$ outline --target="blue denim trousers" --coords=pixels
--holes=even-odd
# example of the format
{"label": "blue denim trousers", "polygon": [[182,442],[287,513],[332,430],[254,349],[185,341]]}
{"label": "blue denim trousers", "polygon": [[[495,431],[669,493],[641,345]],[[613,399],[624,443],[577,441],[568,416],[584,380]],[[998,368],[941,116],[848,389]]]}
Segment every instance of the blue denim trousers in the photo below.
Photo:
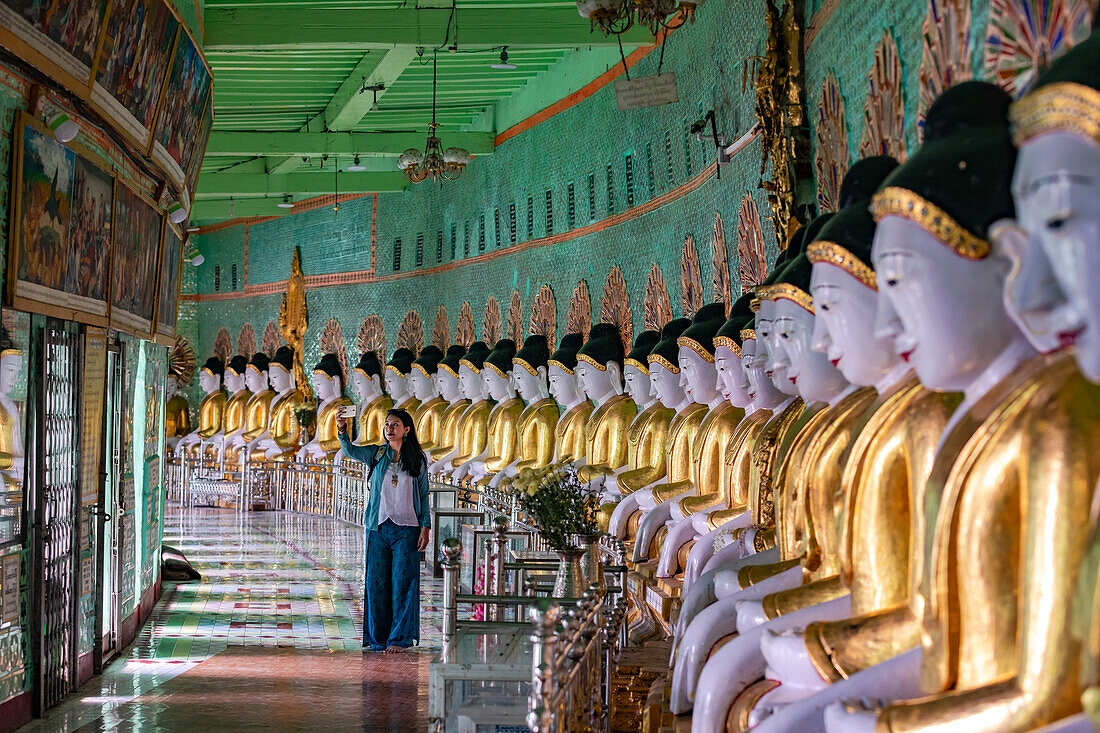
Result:
{"label": "blue denim trousers", "polygon": [[420,527],[399,526],[387,518],[376,530],[368,530],[366,540],[365,596],[363,645],[377,651],[393,646],[410,647],[419,642],[419,605],[420,587],[419,566],[420,558],[417,548]]}

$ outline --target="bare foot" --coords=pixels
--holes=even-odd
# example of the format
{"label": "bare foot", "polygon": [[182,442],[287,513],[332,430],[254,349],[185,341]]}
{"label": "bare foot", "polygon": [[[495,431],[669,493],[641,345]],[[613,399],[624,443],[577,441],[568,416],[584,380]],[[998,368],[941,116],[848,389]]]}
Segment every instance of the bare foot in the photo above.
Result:
{"label": "bare foot", "polygon": [[397,654],[405,652],[404,648],[397,646],[389,646],[384,651],[385,654]]}

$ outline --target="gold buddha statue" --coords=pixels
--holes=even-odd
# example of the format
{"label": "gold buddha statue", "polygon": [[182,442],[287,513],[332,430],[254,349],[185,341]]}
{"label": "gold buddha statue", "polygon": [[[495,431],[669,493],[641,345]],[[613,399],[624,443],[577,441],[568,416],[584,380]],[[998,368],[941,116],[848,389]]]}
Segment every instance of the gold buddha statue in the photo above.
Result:
{"label": "gold buddha statue", "polygon": [[166,440],[168,439],[170,448],[174,448],[176,440],[189,434],[192,430],[189,406],[185,397],[178,392],[180,374],[169,371],[166,384],[165,425]]}
{"label": "gold buddha statue", "polygon": [[224,372],[224,364],[219,358],[211,357],[204,364],[200,371],[199,378],[200,386],[205,395],[199,406],[198,425],[194,431],[180,440],[176,451],[184,451],[192,457],[201,457],[203,453],[203,442],[221,434],[224,427],[225,409],[227,397],[222,387],[222,376]]}
{"label": "gold buddha statue", "polygon": [[399,347],[395,351],[386,365],[384,376],[384,383],[387,391],[397,408],[407,411],[413,419],[415,425],[421,401],[415,397],[411,390],[409,380],[415,356],[411,350],[405,347]]}
{"label": "gold buddha statue", "polygon": [[490,351],[487,345],[479,341],[472,344],[466,354],[459,362],[459,384],[462,393],[471,403],[463,412],[459,421],[458,436],[458,443],[449,453],[436,457],[428,472],[432,475],[446,474],[449,478],[451,472],[473,458],[481,454],[487,443],[488,417],[495,403],[487,397],[486,386],[481,374],[484,362]]}
{"label": "gold buddha statue", "polygon": [[11,339],[4,327],[0,326],[0,504],[21,506],[24,476],[25,453],[23,448],[20,411],[16,403],[10,397],[24,369],[24,354]]}
{"label": "gold buddha statue", "polygon": [[550,353],[548,344],[545,336],[535,334],[528,337],[512,359],[511,380],[521,398],[528,403],[518,418],[516,446],[512,462],[499,470],[489,481],[489,485],[495,487],[512,478],[525,468],[538,470],[553,462],[555,445],[555,430],[560,414],[557,403],[549,397],[547,372]]}
{"label": "gold buddha statue", "polygon": [[223,381],[228,395],[225,407],[223,433],[216,443],[208,443],[205,450],[208,458],[217,459],[223,455],[233,440],[241,434],[246,426],[246,407],[253,394],[247,388],[246,373],[249,359],[242,355],[235,355],[225,366]]}
{"label": "gold buddha statue", "polygon": [[448,404],[440,395],[436,377],[439,363],[443,357],[443,352],[435,345],[427,345],[422,350],[413,364],[407,379],[413,397],[421,401],[415,415],[415,427],[417,436],[422,448],[427,452],[436,447],[440,434],[442,419]]}
{"label": "gold buddha statue", "polygon": [[343,394],[343,382],[342,369],[338,358],[334,353],[323,354],[313,371],[314,392],[319,402],[316,421],[315,436],[297,452],[298,461],[331,462],[340,448],[337,426],[337,419],[345,408],[353,405],[352,401]]}
{"label": "gold buddha statue", "polygon": [[500,339],[484,361],[481,375],[488,395],[495,403],[487,419],[487,440],[481,453],[467,460],[452,473],[452,479],[470,485],[477,483],[487,484],[489,478],[512,463],[517,452],[519,418],[524,408],[524,403],[517,397],[511,378],[512,361],[516,351],[515,343],[510,339]]}
{"label": "gold buddha statue", "polygon": [[256,441],[268,430],[270,419],[270,405],[276,394],[270,389],[268,376],[269,368],[269,360],[266,354],[258,352],[249,360],[245,373],[246,386],[252,395],[244,408],[244,427],[226,441],[225,460],[227,465],[239,466],[242,458],[250,454],[252,442]]}
{"label": "gold buddha statue", "polygon": [[585,427],[594,408],[593,402],[586,398],[576,375],[577,354],[582,345],[582,336],[570,333],[564,336],[548,363],[549,392],[563,409],[555,428],[555,460],[559,462],[574,462],[584,460],[586,453]]}
{"label": "gold buddha statue", "polygon": [[[592,327],[588,339],[577,354],[576,374],[579,386],[596,406],[585,426],[585,450],[584,465],[609,466],[613,471],[627,463],[627,432],[637,413],[637,404],[623,392],[622,373],[625,352],[619,327],[608,323],[600,323]],[[588,481],[592,476],[579,473],[581,481]]]}
{"label": "gold buddha statue", "polygon": [[296,387],[293,371],[294,352],[290,346],[281,346],[270,360],[269,367],[269,381],[275,394],[270,405],[270,417],[267,430],[256,442],[251,458],[252,461],[275,460],[292,460],[298,447],[300,435],[300,427],[293,411],[306,402],[305,395]]}
{"label": "gold buddha statue", "polygon": [[357,434],[353,443],[357,445],[375,445],[383,442],[382,430],[388,411],[393,408],[393,400],[383,391],[383,365],[374,351],[361,352],[360,359],[352,371],[351,380],[354,388],[360,400],[360,406],[357,422]]}
{"label": "gold buddha statue", "polygon": [[472,402],[463,396],[460,387],[459,379],[460,361],[466,354],[466,348],[460,345],[453,345],[448,348],[446,356],[439,362],[436,375],[439,394],[447,405],[440,419],[436,445],[430,450],[426,451],[429,457],[429,461],[433,461],[454,451],[458,445],[462,415]]}

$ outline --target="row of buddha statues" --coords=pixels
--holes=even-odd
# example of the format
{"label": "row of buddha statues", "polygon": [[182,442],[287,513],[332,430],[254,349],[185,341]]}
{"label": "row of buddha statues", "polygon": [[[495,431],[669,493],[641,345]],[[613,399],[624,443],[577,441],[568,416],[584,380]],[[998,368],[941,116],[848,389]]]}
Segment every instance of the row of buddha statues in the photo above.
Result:
{"label": "row of buddha statues", "polygon": [[[1052,64],[1028,95],[1014,102],[997,86],[973,80],[946,90],[927,111],[923,145],[903,164],[882,155],[854,162],[843,180],[838,211],[814,218],[794,233],[761,286],[731,304],[713,303],[624,345],[617,325],[596,324],[586,338],[568,333],[553,350],[544,336],[394,354],[384,367],[374,353],[364,353],[351,378],[361,399],[355,441],[376,442],[385,411],[396,404],[412,413],[435,480],[505,490],[522,472],[568,461],[602,495],[601,524],[629,548],[632,580],[675,601],[665,621],[672,635],[670,712],[691,716],[691,730],[988,733],[1034,730],[1092,730],[1100,715],[1100,289],[1093,284],[1100,271],[1100,35],[1095,34]],[[340,463],[334,416],[345,404],[337,359],[326,354],[313,371],[318,410],[316,435],[300,448],[292,409],[304,400],[293,384],[292,353],[284,346],[272,357],[206,362],[197,430],[177,428],[176,453],[217,453],[228,463],[252,459]],[[646,630],[648,611],[637,616],[636,637]]]}

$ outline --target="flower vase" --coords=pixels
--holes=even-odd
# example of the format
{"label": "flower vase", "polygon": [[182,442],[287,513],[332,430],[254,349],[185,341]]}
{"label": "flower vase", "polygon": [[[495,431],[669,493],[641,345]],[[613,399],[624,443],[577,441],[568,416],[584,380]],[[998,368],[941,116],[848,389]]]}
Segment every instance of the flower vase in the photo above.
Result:
{"label": "flower vase", "polygon": [[601,534],[593,534],[577,535],[576,539],[579,543],[583,553],[581,560],[581,564],[585,586],[598,585],[601,589],[605,588],[603,565],[600,560],[598,544]]}
{"label": "flower vase", "polygon": [[554,598],[580,598],[585,590],[586,583],[581,561],[584,551],[576,547],[562,550],[556,550],[559,557],[559,566],[556,580],[553,591]]}

